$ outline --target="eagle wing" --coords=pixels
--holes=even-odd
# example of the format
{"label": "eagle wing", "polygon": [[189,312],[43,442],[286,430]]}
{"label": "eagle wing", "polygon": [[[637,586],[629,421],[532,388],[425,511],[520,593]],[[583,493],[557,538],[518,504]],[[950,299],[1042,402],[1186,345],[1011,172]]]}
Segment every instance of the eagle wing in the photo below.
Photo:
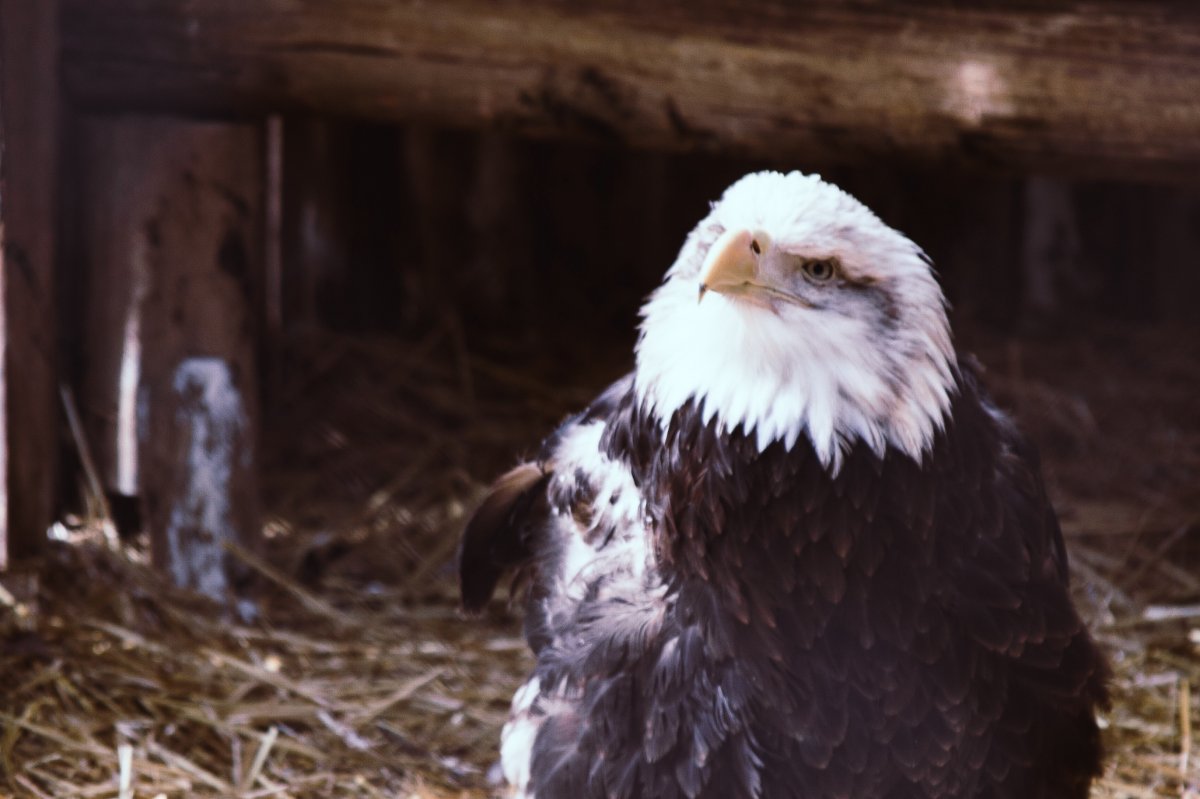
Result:
{"label": "eagle wing", "polygon": [[493,483],[484,499],[467,524],[461,541],[458,560],[461,597],[464,611],[479,613],[490,599],[497,584],[507,572],[528,562],[533,554],[535,528],[530,526],[532,511],[551,474],[545,463],[523,462],[504,474]]}
{"label": "eagle wing", "polygon": [[[951,425],[926,465],[904,457],[855,457],[834,477],[817,461],[772,451],[757,466],[764,479],[754,485],[727,460],[751,439],[728,440],[722,448],[707,440],[698,413],[663,443],[656,427],[628,436],[632,377],[619,381],[547,439],[538,458],[502,476],[469,524],[462,545],[461,572],[464,606],[481,608],[506,570],[527,573],[526,634],[538,660],[533,677],[517,694],[502,738],[501,765],[517,796],[626,796],[742,798],[791,795],[798,786],[822,795],[854,795],[901,784],[924,787],[927,796],[1084,796],[1100,756],[1092,710],[1105,699],[1104,666],[1069,598],[1063,540],[1044,488],[1035,453],[986,397],[967,367]],[[648,517],[673,526],[674,557],[695,556],[700,577],[685,583],[662,575]],[[636,464],[653,458],[696,466],[659,484]],[[750,624],[764,608],[771,624]]]}
{"label": "eagle wing", "polygon": [[[464,607],[477,610],[487,601],[503,572],[515,569],[526,574],[525,633],[538,661],[533,677],[515,695],[510,719],[502,732],[501,767],[516,797],[529,796],[533,787],[546,796],[671,796],[696,795],[710,772],[724,767],[741,788],[720,794],[731,799],[749,799],[756,791],[758,767],[747,730],[748,684],[732,672],[732,651],[705,667],[700,652],[709,646],[700,624],[673,618],[667,589],[653,553],[645,496],[624,459],[610,457],[607,436],[630,408],[632,375],[609,386],[586,411],[565,421],[545,443],[539,461],[520,465],[497,481],[464,533],[460,564]],[[663,760],[678,748],[670,765]]]}
{"label": "eagle wing", "polygon": [[1045,488],[1037,451],[988,399],[971,368],[963,368],[962,389],[967,396],[976,395],[979,401],[957,403],[954,423],[958,429],[943,464],[942,482],[955,486],[941,501],[941,569],[946,581],[940,600],[954,629],[935,669],[945,706],[958,705],[946,718],[964,710],[974,720],[994,718],[984,764],[985,780],[1026,795],[1069,797],[1085,795],[1100,755],[1100,743],[1093,717],[1095,708],[1106,706],[1108,670],[1071,600],[1066,550],[1059,524]]}
{"label": "eagle wing", "polygon": [[[587,491],[579,491],[577,496],[563,498],[561,489],[552,498],[549,491],[556,476],[569,478],[577,482],[590,483],[604,477],[586,473],[586,453],[563,452],[564,447],[594,426],[602,426],[632,385],[633,375],[629,374],[607,387],[583,412],[569,417],[543,443],[536,459],[519,464],[496,480],[465,527],[458,553],[460,592],[464,610],[477,614],[487,604],[500,580],[509,572],[533,568],[535,584],[542,578],[554,580],[554,576],[545,574],[547,566],[566,566],[560,559],[550,557],[570,544],[573,538],[584,533],[575,525],[549,525],[550,518],[567,500],[574,520],[585,524]],[[551,507],[552,499],[558,500],[555,507]],[[575,474],[563,473],[574,468]]]}

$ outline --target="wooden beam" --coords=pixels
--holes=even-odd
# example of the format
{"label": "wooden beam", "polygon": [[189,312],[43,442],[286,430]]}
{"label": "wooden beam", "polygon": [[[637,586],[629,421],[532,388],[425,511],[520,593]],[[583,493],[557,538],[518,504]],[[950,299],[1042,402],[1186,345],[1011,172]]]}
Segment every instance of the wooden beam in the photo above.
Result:
{"label": "wooden beam", "polygon": [[901,154],[995,167],[1176,179],[1200,176],[1200,6],[1181,0],[1044,0],[951,4],[938,0],[787,3],[776,0],[699,0],[647,3],[630,0],[493,2],[486,0],[308,0],[221,0],[184,4],[142,0],[64,0],[64,81],[75,101],[101,107],[254,114],[275,110],[330,113],[463,127],[494,127],[533,135],[586,137],[634,147],[719,150],[801,165]]}
{"label": "wooden beam", "polygon": [[3,348],[0,421],[2,460],[0,491],[0,569],[9,558],[35,554],[53,517],[59,408],[57,387],[54,285],[58,119],[58,9],[56,1],[0,0],[0,115],[0,140],[3,150],[0,186],[0,236],[3,240],[3,267],[0,273],[0,342]]}

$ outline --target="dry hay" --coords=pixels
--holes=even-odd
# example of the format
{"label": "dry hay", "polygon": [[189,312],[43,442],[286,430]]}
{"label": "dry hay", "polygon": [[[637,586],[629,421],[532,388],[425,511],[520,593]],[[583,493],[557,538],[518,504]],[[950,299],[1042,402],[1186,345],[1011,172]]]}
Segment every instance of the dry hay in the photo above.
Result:
{"label": "dry hay", "polygon": [[[276,372],[266,445],[267,547],[261,558],[235,552],[258,577],[256,602],[244,619],[225,618],[210,604],[164,586],[137,546],[111,552],[91,522],[71,531],[25,574],[9,575],[0,594],[0,770],[0,790],[17,796],[484,797],[509,697],[530,664],[515,616],[497,602],[483,621],[464,621],[455,610],[450,562],[461,519],[487,480],[616,372],[531,362],[519,347],[483,358],[467,350],[459,326],[448,323],[415,344],[332,337],[294,344]],[[987,380],[1042,446],[1047,474],[1071,545],[1077,595],[1114,662],[1116,706],[1102,718],[1112,758],[1095,797],[1196,797],[1200,778],[1189,731],[1200,710],[1200,551],[1200,430],[1195,407],[1200,365],[1194,333],[1105,331],[1059,343],[971,342],[991,369]]]}

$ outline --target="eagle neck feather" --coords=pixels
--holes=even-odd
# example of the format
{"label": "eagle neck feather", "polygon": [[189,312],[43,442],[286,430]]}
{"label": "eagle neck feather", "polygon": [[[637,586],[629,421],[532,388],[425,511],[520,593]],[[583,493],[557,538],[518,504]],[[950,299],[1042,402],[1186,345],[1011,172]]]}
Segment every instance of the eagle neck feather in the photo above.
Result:
{"label": "eagle neck feather", "polygon": [[632,390],[609,424],[601,444],[610,458],[625,460],[644,497],[658,566],[679,591],[706,594],[691,605],[717,609],[740,624],[770,630],[777,629],[776,608],[787,603],[784,595],[796,589],[796,574],[819,573],[830,582],[817,587],[836,601],[839,564],[830,560],[826,568],[811,570],[811,559],[829,559],[831,553],[844,555],[852,549],[872,560],[887,543],[882,537],[868,543],[854,540],[880,501],[885,468],[898,480],[912,481],[923,465],[901,450],[889,447],[882,456],[861,441],[847,448],[840,471],[831,473],[807,439],[788,447],[778,440],[761,450],[755,438],[741,429],[724,430],[694,402],[684,404],[664,427]]}

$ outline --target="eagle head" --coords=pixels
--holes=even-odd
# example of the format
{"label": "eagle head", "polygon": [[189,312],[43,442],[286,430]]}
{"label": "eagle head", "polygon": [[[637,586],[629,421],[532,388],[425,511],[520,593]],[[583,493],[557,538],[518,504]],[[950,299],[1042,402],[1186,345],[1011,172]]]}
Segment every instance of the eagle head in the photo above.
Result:
{"label": "eagle head", "polygon": [[732,185],[688,237],[677,259],[643,307],[634,384],[642,401],[663,426],[689,401],[724,431],[740,430],[756,440],[759,452],[778,441],[790,450],[803,435],[827,469],[838,470],[844,450],[860,440],[882,457],[889,446],[920,460],[945,422],[957,377],[944,298],[924,251],[847,193],[811,174],[762,172],[747,175]]}

